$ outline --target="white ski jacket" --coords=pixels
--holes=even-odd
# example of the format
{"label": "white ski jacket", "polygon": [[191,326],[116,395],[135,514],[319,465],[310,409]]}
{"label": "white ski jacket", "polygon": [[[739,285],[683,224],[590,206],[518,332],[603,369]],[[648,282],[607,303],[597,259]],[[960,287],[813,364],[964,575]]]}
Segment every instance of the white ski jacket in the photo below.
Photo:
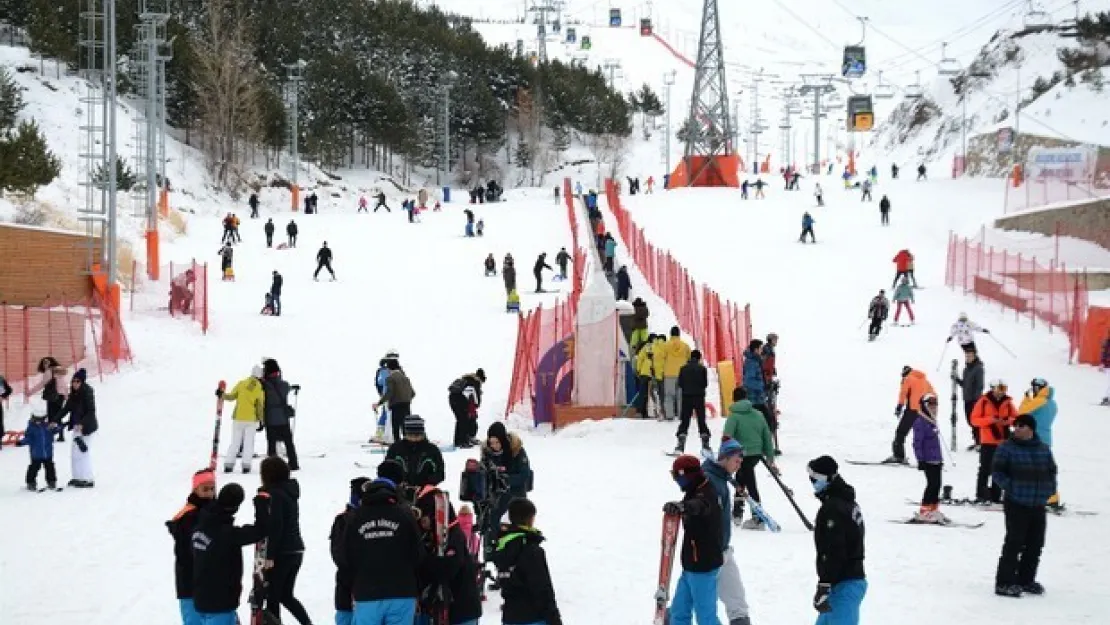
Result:
{"label": "white ski jacket", "polygon": [[960,345],[967,345],[974,342],[973,332],[985,332],[984,328],[973,322],[969,321],[958,321],[951,326],[950,333],[950,338],[956,338]]}

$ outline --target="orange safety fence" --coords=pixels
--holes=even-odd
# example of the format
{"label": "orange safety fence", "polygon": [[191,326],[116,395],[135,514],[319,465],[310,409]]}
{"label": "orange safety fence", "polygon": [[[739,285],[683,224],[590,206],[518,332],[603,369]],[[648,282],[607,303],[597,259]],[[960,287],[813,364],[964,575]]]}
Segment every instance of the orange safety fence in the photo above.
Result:
{"label": "orange safety fence", "polygon": [[973,293],[977,301],[981,297],[1000,303],[1003,310],[1010,309],[1014,311],[1016,321],[1027,316],[1033,328],[1039,318],[1051,331],[1056,328],[1063,330],[1069,338],[1069,363],[1073,360],[1080,347],[1088,306],[1088,291],[1086,273],[1069,271],[1063,263],[1052,263],[1047,267],[1039,263],[1036,257],[1002,250],[950,233],[947,255],[945,284],[953,289],[960,288],[964,294]]}
{"label": "orange safety fence", "polygon": [[153,312],[191,320],[199,325],[205,334],[209,328],[208,263],[199,263],[195,260],[183,263],[168,263],[159,265],[158,280],[150,280],[147,273],[137,261],[133,262],[132,277],[129,287],[129,307],[132,312]]}
{"label": "orange safety fence", "polygon": [[606,180],[605,191],[608,206],[616,218],[618,229],[631,258],[655,294],[665,301],[674,313],[680,327],[691,336],[702,352],[707,364],[713,366],[722,361],[730,360],[739,364],[752,336],[750,303],[742,305],[721,298],[720,294],[707,286],[697,283],[687,270],[669,252],[658,249],[647,239],[644,230],[638,226],[623,206],[613,180]]}
{"label": "orange safety fence", "polygon": [[[83,300],[49,299],[39,306],[17,306],[0,303],[0,374],[13,388],[13,393],[22,394],[25,402],[40,390],[44,381],[37,369],[40,359],[51,355],[71,374],[80,368],[102,379],[105,373],[118,372],[121,359],[131,362],[131,349],[117,311],[95,293]],[[104,343],[104,331],[106,327],[118,332],[119,348]]]}

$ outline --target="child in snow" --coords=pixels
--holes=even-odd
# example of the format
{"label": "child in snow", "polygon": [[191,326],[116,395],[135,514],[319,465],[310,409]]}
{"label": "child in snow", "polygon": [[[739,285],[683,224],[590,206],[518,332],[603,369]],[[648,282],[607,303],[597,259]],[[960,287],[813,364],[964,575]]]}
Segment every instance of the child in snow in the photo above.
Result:
{"label": "child in snow", "polygon": [[234,272],[232,267],[233,257],[233,250],[232,245],[229,241],[218,252],[221,258],[221,263],[222,279],[226,281],[234,281]]}
{"label": "child in snow", "polygon": [[893,300],[896,305],[896,310],[893,322],[897,325],[901,313],[904,307],[907,312],[912,325],[915,321],[914,313],[910,304],[915,301],[913,290],[909,283],[908,277],[903,277],[901,281],[896,288],[893,295]]}
{"label": "child in snow", "polygon": [[481,237],[484,235],[484,220],[481,218],[479,218],[476,223],[475,228],[475,232],[476,236]]}
{"label": "child in snow", "polygon": [[939,413],[937,396],[933,393],[926,393],[921,400],[921,408],[913,425],[913,449],[918,462],[918,468],[925,473],[926,485],[921,501],[920,509],[915,515],[915,520],[919,522],[941,524],[947,523],[949,519],[939,511],[940,494],[942,483],[943,457],[937,424]]}
{"label": "child in snow", "polygon": [[506,305],[506,312],[512,313],[513,312],[520,312],[520,297],[515,288],[510,290],[507,296]]}
{"label": "child in snow", "polygon": [[47,487],[52,490],[57,489],[57,479],[53,456],[54,433],[57,427],[47,422],[47,411],[45,403],[37,402],[32,407],[31,416],[22,437],[18,441],[17,446],[27,446],[30,456],[30,462],[26,474],[26,485],[28,490],[37,491],[37,476],[40,468],[45,467]]}
{"label": "child in snow", "polygon": [[490,253],[487,257],[484,262],[485,276],[488,277],[497,275],[496,262],[492,253]]}
{"label": "child in snow", "polygon": [[815,221],[811,215],[807,212],[805,212],[802,219],[802,230],[799,241],[805,243],[805,238],[807,234],[809,235],[811,242],[816,243],[813,228]]}

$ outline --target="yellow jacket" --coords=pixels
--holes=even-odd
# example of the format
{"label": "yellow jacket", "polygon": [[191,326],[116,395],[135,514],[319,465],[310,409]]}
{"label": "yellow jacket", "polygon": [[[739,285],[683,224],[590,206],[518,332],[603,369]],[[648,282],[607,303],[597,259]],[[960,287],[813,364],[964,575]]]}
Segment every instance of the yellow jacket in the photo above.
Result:
{"label": "yellow jacket", "polygon": [[681,338],[672,336],[665,342],[664,351],[664,366],[663,371],[665,377],[672,378],[678,377],[680,369],[690,360],[691,349]]}
{"label": "yellow jacket", "polygon": [[1031,395],[1026,393],[1022,400],[1018,409],[1018,414],[1030,414],[1041,408],[1047,404],[1049,397],[1049,387],[1044,387],[1037,395]]}
{"label": "yellow jacket", "polygon": [[223,394],[224,400],[236,401],[233,420],[238,421],[261,422],[263,418],[264,398],[264,392],[262,384],[259,380],[253,377],[249,377],[238,382],[232,390]]}
{"label": "yellow jacket", "polygon": [[664,369],[666,361],[666,340],[659,338],[653,342],[652,347],[654,362],[653,361],[655,377],[656,380],[663,380],[664,376]]}
{"label": "yellow jacket", "polygon": [[635,358],[634,366],[637,375],[650,377],[653,376],[653,360],[652,347],[646,346],[638,352]]}

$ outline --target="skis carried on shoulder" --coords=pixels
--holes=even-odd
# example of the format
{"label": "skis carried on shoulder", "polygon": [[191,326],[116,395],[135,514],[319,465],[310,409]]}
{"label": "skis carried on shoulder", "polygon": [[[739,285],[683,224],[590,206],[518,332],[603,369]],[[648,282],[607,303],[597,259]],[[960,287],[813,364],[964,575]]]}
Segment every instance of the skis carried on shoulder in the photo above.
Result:
{"label": "skis carried on shoulder", "polygon": [[682,516],[664,512],[662,530],[660,558],[657,587],[655,595],[655,610],[653,625],[664,625],[669,621],[667,612],[670,595],[670,582],[672,574],[678,535]]}
{"label": "skis carried on shoulder", "polygon": [[218,389],[216,407],[216,416],[214,430],[212,440],[212,447],[209,466],[209,471],[215,471],[217,463],[218,455],[219,438],[221,427],[222,412],[224,404],[224,400],[223,395],[226,390],[227,384],[225,380],[220,380],[218,384]]}

